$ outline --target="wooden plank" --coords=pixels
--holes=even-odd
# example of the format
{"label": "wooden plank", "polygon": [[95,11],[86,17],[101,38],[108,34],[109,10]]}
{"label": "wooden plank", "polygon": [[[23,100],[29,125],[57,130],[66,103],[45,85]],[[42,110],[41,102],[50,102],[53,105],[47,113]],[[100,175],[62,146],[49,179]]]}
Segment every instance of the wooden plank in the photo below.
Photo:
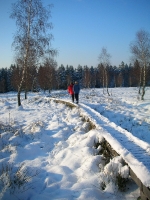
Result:
{"label": "wooden plank", "polygon": [[[133,171],[129,166],[129,173],[131,177],[138,186],[139,186],[140,190],[140,194],[141,200],[150,200],[150,188],[148,188],[144,185],[143,184]],[[112,157],[119,155],[111,146],[111,145],[105,140],[107,148],[110,153]],[[54,99],[55,102],[58,103],[62,103],[66,105],[67,105],[72,108],[77,106],[69,102],[64,102],[66,101]],[[95,124],[94,126],[93,122],[89,121],[91,120],[87,118],[88,121],[92,124],[93,124],[94,129],[95,128]],[[84,115],[83,117],[85,117]]]}
{"label": "wooden plank", "polygon": [[143,200],[149,200],[141,190],[140,193],[140,199]]}
{"label": "wooden plank", "polygon": [[[129,173],[131,177],[134,181],[139,187],[141,195],[141,200],[150,200],[150,189],[146,187],[136,175],[130,167],[129,168]],[[112,156],[112,157],[120,155],[114,150],[113,149],[109,143],[105,140],[104,140],[107,145],[107,147],[110,152]]]}
{"label": "wooden plank", "polygon": [[129,168],[130,170],[130,175],[131,177],[139,187],[140,188],[140,192],[142,196],[141,199],[144,200],[150,200],[150,189],[148,188],[144,185],[143,184],[140,180],[132,170],[133,169]]}
{"label": "wooden plank", "polygon": [[145,194],[148,198],[148,200],[150,200],[150,189],[148,188],[144,185],[143,186],[143,190],[144,196]]}
{"label": "wooden plank", "polygon": [[129,168],[129,173],[131,177],[139,187],[142,192],[143,190],[143,185],[140,180],[132,170],[133,169]]}
{"label": "wooden plank", "polygon": [[54,99],[53,101],[57,103],[62,103],[66,105],[67,105],[72,108],[73,107],[77,107],[77,106],[70,102],[67,102],[62,100]]}

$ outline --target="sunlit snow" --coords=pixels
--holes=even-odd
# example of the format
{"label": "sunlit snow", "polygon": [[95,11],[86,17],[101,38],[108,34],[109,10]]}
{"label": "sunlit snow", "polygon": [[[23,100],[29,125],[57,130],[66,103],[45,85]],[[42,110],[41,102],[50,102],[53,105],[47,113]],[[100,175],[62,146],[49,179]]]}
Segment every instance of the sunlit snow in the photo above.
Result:
{"label": "sunlit snow", "polygon": [[[19,199],[24,200],[54,200],[58,199],[65,200],[103,200],[107,199],[122,200],[132,200],[137,199],[140,194],[139,188],[129,177],[129,170],[128,166],[124,164],[123,158],[127,158],[130,165],[136,165],[136,158],[134,161],[132,155],[123,149],[117,141],[112,138],[110,133],[111,129],[118,130],[129,138],[132,142],[141,146],[150,156],[150,88],[147,88],[144,102],[139,100],[137,88],[112,88],[110,97],[104,94],[102,89],[81,89],[80,96],[79,105],[72,109],[64,104],[56,103],[53,99],[57,98],[66,101],[71,102],[71,98],[66,91],[52,91],[51,94],[47,93],[28,93],[28,100],[24,100],[24,94],[22,94],[22,105],[18,109],[16,93],[0,94],[0,175],[0,199],[6,200],[8,199],[15,200]],[[112,146],[121,156],[115,157],[106,164],[104,155],[98,154],[102,148],[100,144],[96,149],[95,145],[102,142],[105,133]],[[98,123],[99,129],[95,129],[89,130],[89,123],[84,120],[82,115],[90,115],[90,108],[95,111],[92,121]],[[116,177],[119,173],[123,178],[129,178],[126,190],[122,192],[118,190]],[[143,172],[142,177],[148,185],[150,178],[146,177],[147,173],[143,167]],[[139,166],[139,170],[144,166]]]}

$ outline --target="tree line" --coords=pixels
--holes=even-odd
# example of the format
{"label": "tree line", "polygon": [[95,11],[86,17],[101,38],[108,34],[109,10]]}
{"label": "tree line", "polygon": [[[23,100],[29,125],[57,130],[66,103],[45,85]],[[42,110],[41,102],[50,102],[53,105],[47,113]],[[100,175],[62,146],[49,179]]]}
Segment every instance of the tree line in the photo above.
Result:
{"label": "tree line", "polygon": [[[70,82],[73,81],[78,80],[82,88],[104,88],[109,87],[107,88],[118,87],[140,87],[140,77],[142,77],[140,64],[137,59],[133,65],[128,65],[123,62],[117,67],[109,65],[106,66],[102,63],[96,67],[90,66],[92,67],[78,65],[77,69],[72,66],[66,66],[62,65],[57,68],[57,62],[52,59],[46,59],[44,63],[40,67],[32,66],[28,67],[26,71],[26,75],[22,85],[22,91],[35,91],[44,90],[44,91],[48,90],[50,91],[54,89],[66,89]],[[0,93],[12,91],[18,91],[18,86],[22,78],[23,68],[15,64],[10,66],[10,68],[4,68],[0,69]],[[146,69],[146,86],[150,86],[150,63]],[[107,78],[106,80],[105,71],[107,71]]]}
{"label": "tree line", "polygon": [[14,35],[14,40],[12,45],[15,53],[15,64],[11,65],[9,69],[5,68],[0,69],[0,92],[17,91],[18,106],[22,105],[21,104],[20,94],[23,90],[25,94],[25,100],[27,97],[27,92],[32,91],[60,89],[66,89],[69,83],[72,81],[78,80],[82,88],[92,88],[96,87],[99,88],[103,87],[103,92],[109,95],[109,87],[139,87],[139,94],[141,95],[141,99],[144,99],[145,87],[150,85],[150,37],[148,32],[141,30],[136,34],[136,40],[130,44],[130,49],[133,56],[134,64],[127,65],[123,61],[118,67],[114,66],[111,66],[110,57],[111,57],[106,48],[103,48],[99,57],[99,64],[97,67],[79,66],[76,69],[72,66],[57,66],[57,62],[54,60],[54,56],[57,55],[57,50],[51,47],[51,40],[53,39],[53,35],[51,34],[52,24],[49,20],[51,17],[51,11],[52,5],[44,6],[42,0],[18,0],[12,4],[12,9],[10,17],[16,21],[16,32]]}

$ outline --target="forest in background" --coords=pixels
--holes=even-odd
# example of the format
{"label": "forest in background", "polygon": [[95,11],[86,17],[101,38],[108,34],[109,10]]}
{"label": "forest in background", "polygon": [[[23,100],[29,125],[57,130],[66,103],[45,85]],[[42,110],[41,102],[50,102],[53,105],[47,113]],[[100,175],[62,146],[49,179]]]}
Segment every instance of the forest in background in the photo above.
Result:
{"label": "forest in background", "polygon": [[[80,84],[81,88],[101,88],[106,86],[111,87],[138,87],[140,84],[140,76],[142,79],[142,71],[140,66],[138,60],[134,61],[134,65],[128,65],[123,62],[118,67],[109,65],[111,66],[104,67],[103,64],[99,64],[95,69],[94,67],[82,66],[80,65],[76,68],[67,65],[66,67],[62,65],[57,68],[57,64],[54,60],[50,59],[44,62],[44,64],[39,67],[32,66],[28,67],[23,86],[22,91],[26,87],[28,91],[50,90],[57,89],[66,89],[70,82],[73,81],[78,80]],[[10,68],[0,68],[0,93],[3,93],[11,91],[18,91],[18,86],[21,80],[22,76],[22,71],[23,71],[21,67],[15,65],[11,65]],[[146,70],[146,86],[150,86],[150,63]],[[107,72],[107,78],[106,80],[105,72]]]}

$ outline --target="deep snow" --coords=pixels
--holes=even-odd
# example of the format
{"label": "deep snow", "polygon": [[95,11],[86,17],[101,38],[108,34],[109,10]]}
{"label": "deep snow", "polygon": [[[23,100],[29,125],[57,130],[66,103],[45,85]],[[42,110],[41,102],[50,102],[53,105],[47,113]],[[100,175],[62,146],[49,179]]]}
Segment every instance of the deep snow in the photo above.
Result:
{"label": "deep snow", "polygon": [[[65,105],[56,103],[49,100],[49,96],[66,100],[71,101],[70,97],[66,91],[53,91],[50,95],[42,93],[30,93],[27,101],[22,99],[22,106],[17,108],[16,93],[0,94],[0,131],[1,135],[0,142],[0,168],[1,172],[0,181],[1,199],[10,199],[14,200],[19,199],[24,200],[28,199],[32,200],[39,199],[37,200],[64,199],[68,200],[77,199],[97,200],[114,199],[136,199],[139,195],[139,188],[130,180],[128,181],[126,191],[122,192],[118,191],[116,184],[116,176],[119,172],[124,178],[128,177],[128,167],[123,165],[121,156],[114,158],[105,166],[105,158],[101,155],[99,155],[100,145],[97,150],[93,145],[104,140],[98,130],[88,130],[89,124],[83,120],[78,107],[71,109]],[[146,143],[150,144],[150,88],[147,88],[144,102],[137,99],[137,88],[113,88],[111,91],[112,96],[103,95],[103,89],[82,89],[80,95],[80,103],[89,106],[100,113],[105,118],[133,134],[136,137]],[[26,184],[21,184],[25,181],[19,182],[19,180],[26,180]],[[15,187],[20,184],[20,188]],[[17,172],[18,166],[20,170]],[[101,189],[104,185],[104,190]]]}

